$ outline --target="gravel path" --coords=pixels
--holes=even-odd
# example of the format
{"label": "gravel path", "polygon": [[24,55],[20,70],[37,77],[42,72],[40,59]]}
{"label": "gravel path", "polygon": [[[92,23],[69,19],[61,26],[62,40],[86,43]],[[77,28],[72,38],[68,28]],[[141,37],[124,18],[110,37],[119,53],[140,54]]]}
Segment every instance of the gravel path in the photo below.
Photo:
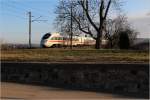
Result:
{"label": "gravel path", "polygon": [[123,97],[115,95],[103,93],[92,92],[80,91],[70,90],[66,90],[58,88],[55,88],[40,86],[27,85],[23,84],[13,83],[2,82],[1,85],[1,99],[4,100],[59,100],[67,100],[65,99],[72,100],[93,100],[108,99],[112,99],[117,100],[115,99],[120,99],[122,100]]}

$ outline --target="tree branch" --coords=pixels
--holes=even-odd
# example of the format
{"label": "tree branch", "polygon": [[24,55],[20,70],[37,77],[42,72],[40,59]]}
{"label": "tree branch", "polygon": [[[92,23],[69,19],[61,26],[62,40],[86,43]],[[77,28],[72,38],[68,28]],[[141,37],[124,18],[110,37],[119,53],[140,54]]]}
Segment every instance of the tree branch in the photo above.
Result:
{"label": "tree branch", "polygon": [[109,10],[112,0],[109,0],[107,7],[105,12],[104,19],[105,20]]}
{"label": "tree branch", "polygon": [[104,0],[101,0],[101,4],[99,10],[99,19],[100,25],[99,26],[99,30],[102,29],[103,21],[103,17],[104,5]]}
{"label": "tree branch", "polygon": [[95,38],[89,28],[88,26],[88,31],[84,30],[85,29],[81,27],[81,25],[80,20],[79,22],[75,16],[72,16],[74,20],[75,20],[78,25],[80,31],[85,32],[83,33],[88,34],[94,39],[96,39],[96,36]]}
{"label": "tree branch", "polygon": [[[96,25],[92,20],[89,14],[89,11],[88,11],[88,0],[85,0],[85,1],[81,1],[81,5],[86,14],[86,15],[91,25],[95,28],[96,31],[99,31],[98,27]],[[85,2],[85,5],[84,5]],[[86,7],[85,7],[86,6]]]}

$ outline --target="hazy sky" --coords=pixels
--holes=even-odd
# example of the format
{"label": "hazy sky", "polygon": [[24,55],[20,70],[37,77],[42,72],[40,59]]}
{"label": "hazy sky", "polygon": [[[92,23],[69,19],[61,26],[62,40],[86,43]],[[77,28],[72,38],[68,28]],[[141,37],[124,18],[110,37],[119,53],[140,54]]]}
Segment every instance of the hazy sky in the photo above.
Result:
{"label": "hazy sky", "polygon": [[[4,40],[5,42],[14,43],[28,43],[28,16],[27,12],[30,11],[31,11],[33,16],[32,19],[35,19],[39,17],[40,16],[39,20],[49,20],[46,22],[32,22],[32,43],[39,43],[40,40],[43,35],[44,34],[48,32],[55,32],[56,30],[53,23],[56,15],[54,13],[56,6],[57,4],[58,6],[58,0],[0,0],[0,38]],[[129,23],[137,30],[140,32],[139,36],[137,37],[143,37],[150,38],[150,0],[123,0],[125,1],[123,6],[122,8],[123,12],[127,15]]]}

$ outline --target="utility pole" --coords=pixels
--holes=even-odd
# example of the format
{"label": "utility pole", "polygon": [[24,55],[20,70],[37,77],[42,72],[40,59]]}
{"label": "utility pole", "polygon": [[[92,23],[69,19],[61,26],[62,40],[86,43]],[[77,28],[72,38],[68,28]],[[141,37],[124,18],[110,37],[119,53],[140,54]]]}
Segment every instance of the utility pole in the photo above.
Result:
{"label": "utility pole", "polygon": [[32,48],[31,43],[31,19],[32,15],[31,17],[31,12],[28,12],[29,16],[29,48]]}
{"label": "utility pole", "polygon": [[71,12],[71,29],[70,30],[71,34],[70,45],[70,49],[72,49],[72,42],[73,38],[72,25],[72,3],[71,5],[71,10],[70,8]]}
{"label": "utility pole", "polygon": [[32,19],[33,15],[32,17],[31,11],[28,12],[29,16],[29,48],[32,48],[31,39],[31,23],[35,21],[48,21],[46,20],[37,20],[43,16],[41,16],[33,20]]}

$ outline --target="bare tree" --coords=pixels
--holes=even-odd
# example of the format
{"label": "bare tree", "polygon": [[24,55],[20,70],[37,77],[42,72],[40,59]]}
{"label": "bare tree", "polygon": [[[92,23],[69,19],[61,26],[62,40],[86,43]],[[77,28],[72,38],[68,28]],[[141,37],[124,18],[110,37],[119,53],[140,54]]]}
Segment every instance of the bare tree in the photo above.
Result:
{"label": "bare tree", "polygon": [[[97,0],[95,1],[93,0],[93,2],[91,1],[90,2],[87,0],[84,0],[80,1],[80,3],[82,7],[85,12],[85,16],[86,15],[88,20],[93,27],[96,31],[97,32],[96,43],[95,48],[98,49],[100,48],[102,33],[103,35],[103,26],[105,21],[108,14],[109,9],[112,2],[112,0],[103,0],[97,1]],[[98,8],[98,12],[97,12],[99,16],[98,15],[99,21],[99,25],[97,26],[92,19],[90,15],[90,11],[92,7],[90,8],[89,4],[90,5],[94,4],[93,3],[94,1],[96,5],[97,4],[98,4],[97,7]],[[95,10],[97,10],[97,9],[94,9],[95,7],[92,8]],[[91,2],[92,4],[90,4]]]}
{"label": "bare tree", "polygon": [[[117,0],[74,0],[76,1],[68,0],[61,0],[60,3],[57,8],[56,12],[58,15],[56,19],[57,20],[57,24],[64,26],[68,23],[70,17],[72,17],[74,23],[74,27],[76,28],[75,32],[77,29],[84,33],[89,35],[94,39],[96,40],[95,48],[98,49],[100,48],[102,37],[104,30],[104,24],[107,18],[109,10],[110,10],[111,6],[111,4],[115,4],[119,1]],[[73,11],[71,15],[70,9],[71,5],[73,7]]]}
{"label": "bare tree", "polygon": [[131,29],[131,25],[128,23],[127,19],[128,18],[123,15],[121,15],[119,16],[114,19],[108,19],[105,24],[105,31],[104,35],[105,33],[105,38],[109,40],[110,48],[117,47],[118,45],[119,38],[121,33],[124,32],[126,32],[130,38],[129,37],[130,41],[130,43],[131,45],[133,41],[136,37],[138,33],[132,28]]}

